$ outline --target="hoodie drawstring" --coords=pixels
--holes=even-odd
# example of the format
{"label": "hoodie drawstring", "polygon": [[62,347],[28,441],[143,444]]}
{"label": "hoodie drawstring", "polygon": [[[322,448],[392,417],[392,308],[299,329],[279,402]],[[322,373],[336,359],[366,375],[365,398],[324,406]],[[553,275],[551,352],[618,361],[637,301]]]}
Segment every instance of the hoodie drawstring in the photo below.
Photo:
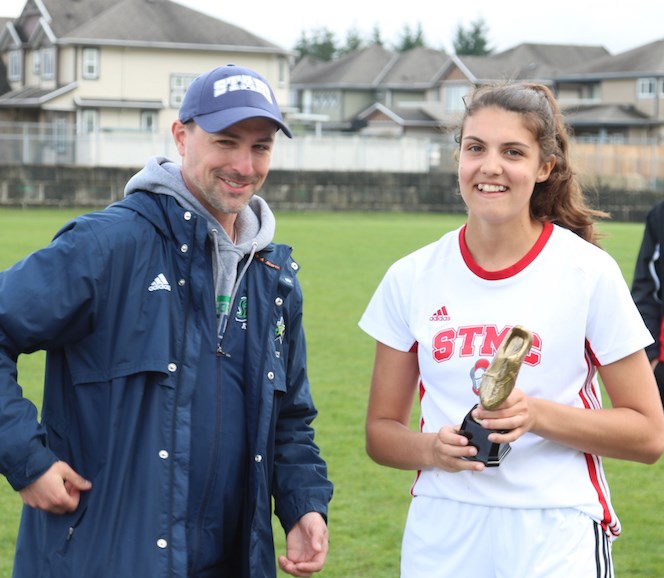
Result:
{"label": "hoodie drawstring", "polygon": [[[227,325],[233,303],[242,280],[252,261],[257,250],[258,245],[256,241],[253,241],[251,245],[251,249],[244,265],[236,279],[230,296],[229,305],[229,309],[226,315],[220,316],[218,331],[219,345],[218,350],[221,351],[221,346]],[[218,245],[215,241],[215,252],[218,264],[219,262],[219,250]],[[213,230],[216,238],[217,231]]]}

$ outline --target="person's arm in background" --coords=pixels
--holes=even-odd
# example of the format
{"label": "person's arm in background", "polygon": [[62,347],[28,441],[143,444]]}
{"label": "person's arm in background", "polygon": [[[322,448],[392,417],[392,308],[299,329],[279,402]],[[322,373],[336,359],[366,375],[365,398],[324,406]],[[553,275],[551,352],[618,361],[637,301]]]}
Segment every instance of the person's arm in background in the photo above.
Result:
{"label": "person's arm in background", "polygon": [[661,273],[663,261],[662,253],[662,243],[664,224],[664,201],[660,201],[650,210],[646,218],[644,232],[636,263],[631,291],[635,303],[654,339],[654,343],[646,348],[646,352],[653,368],[655,368],[660,358],[663,308],[661,283],[662,285],[662,277]]}

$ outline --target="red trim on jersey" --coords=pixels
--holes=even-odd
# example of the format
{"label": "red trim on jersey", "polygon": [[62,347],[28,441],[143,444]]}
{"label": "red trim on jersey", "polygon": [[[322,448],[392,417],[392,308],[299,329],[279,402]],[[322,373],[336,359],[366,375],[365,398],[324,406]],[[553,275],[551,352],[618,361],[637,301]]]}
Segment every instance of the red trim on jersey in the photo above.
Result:
{"label": "red trim on jersey", "polygon": [[601,484],[598,478],[598,469],[594,459],[594,455],[584,454],[590,478],[593,485],[597,491],[603,511],[603,518],[600,523],[605,532],[610,531],[612,535],[616,536],[620,534],[616,532],[615,526],[612,522],[612,517],[605,498],[598,488],[602,485]]}
{"label": "red trim on jersey", "polygon": [[[426,392],[426,388],[425,387],[422,379],[420,377],[419,384],[419,401],[421,406],[422,397],[423,398]],[[414,496],[414,489],[417,482],[422,472],[421,470],[417,470],[415,478],[411,486],[410,491],[411,496]],[[424,427],[424,419],[421,414],[420,421],[420,432],[422,432]]]}
{"label": "red trim on jersey", "polygon": [[459,243],[462,256],[465,263],[474,274],[486,280],[498,280],[508,278],[517,274],[526,268],[541,252],[552,234],[554,228],[552,223],[546,222],[538,239],[525,256],[511,266],[501,270],[495,271],[488,271],[479,266],[473,258],[465,242],[465,237],[466,225],[464,224],[459,233]]}
{"label": "red trim on jersey", "polygon": [[590,359],[591,364],[596,367],[600,367],[602,365],[599,361],[594,353],[590,344],[588,340],[586,338],[585,343],[585,348],[586,352]]}
{"label": "red trim on jersey", "polygon": [[[620,524],[609,507],[609,490],[603,473],[601,457],[588,453],[584,454],[590,480],[597,493],[599,503],[602,509],[602,519],[600,523],[605,532],[615,537],[619,536],[621,532]],[[593,380],[596,370],[597,360],[586,340],[586,362],[588,371],[584,386],[579,393],[580,398],[586,410],[596,410],[601,408],[601,399]]]}

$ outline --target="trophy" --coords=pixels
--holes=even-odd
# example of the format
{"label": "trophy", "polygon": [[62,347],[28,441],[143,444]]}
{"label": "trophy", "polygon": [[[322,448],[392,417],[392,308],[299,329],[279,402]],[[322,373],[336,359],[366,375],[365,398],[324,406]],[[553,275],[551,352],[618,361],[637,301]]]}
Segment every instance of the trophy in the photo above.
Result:
{"label": "trophy", "polygon": [[[483,375],[479,388],[479,395],[482,406],[489,410],[495,409],[503,403],[513,389],[522,363],[532,344],[532,333],[520,326],[514,326],[500,345],[493,360]],[[506,433],[507,430],[491,430],[483,428],[471,415],[472,411],[476,408],[477,403],[464,418],[459,433],[467,438],[470,444],[477,448],[478,452],[476,456],[463,458],[472,461],[481,461],[488,467],[497,467],[512,448],[508,443],[500,444],[488,440],[488,435],[493,432]]]}

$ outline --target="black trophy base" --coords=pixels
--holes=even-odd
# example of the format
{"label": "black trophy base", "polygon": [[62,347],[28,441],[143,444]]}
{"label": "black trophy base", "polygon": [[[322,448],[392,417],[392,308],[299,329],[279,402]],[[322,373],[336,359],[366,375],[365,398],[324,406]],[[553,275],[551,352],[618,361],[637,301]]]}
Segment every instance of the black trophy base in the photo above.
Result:
{"label": "black trophy base", "polygon": [[488,467],[495,467],[499,466],[501,462],[511,449],[510,445],[506,443],[502,444],[495,443],[488,440],[488,435],[498,430],[489,430],[482,427],[471,415],[477,404],[471,410],[465,417],[462,423],[460,433],[466,437],[471,445],[477,448],[478,452],[476,456],[463,458],[472,461],[479,461],[483,463]]}

